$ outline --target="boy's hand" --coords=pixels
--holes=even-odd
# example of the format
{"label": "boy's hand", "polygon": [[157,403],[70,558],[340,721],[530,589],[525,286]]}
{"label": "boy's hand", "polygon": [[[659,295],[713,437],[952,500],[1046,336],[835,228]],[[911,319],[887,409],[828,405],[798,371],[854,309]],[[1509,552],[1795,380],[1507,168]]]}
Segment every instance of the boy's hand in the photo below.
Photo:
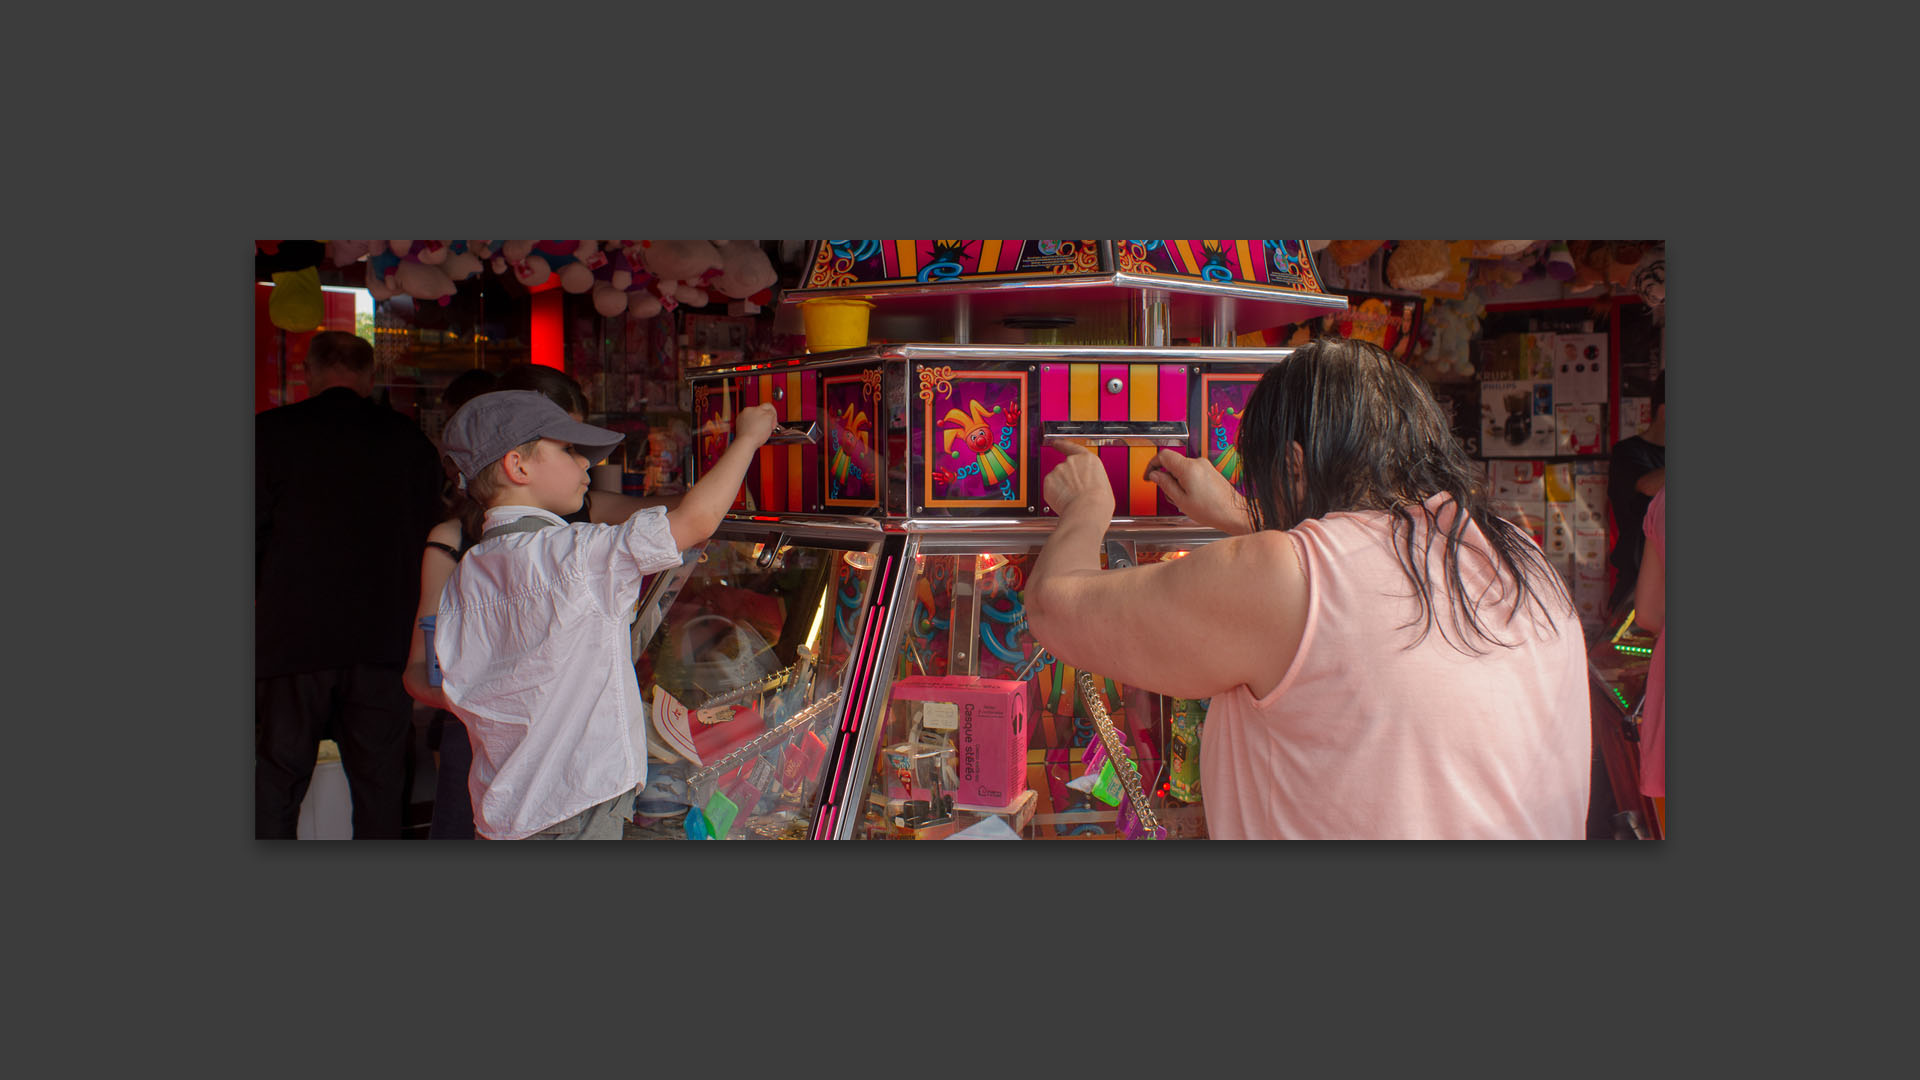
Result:
{"label": "boy's hand", "polygon": [[734,427],[734,440],[753,446],[763,445],[778,425],[778,412],[772,404],[761,404],[742,409],[736,416]]}

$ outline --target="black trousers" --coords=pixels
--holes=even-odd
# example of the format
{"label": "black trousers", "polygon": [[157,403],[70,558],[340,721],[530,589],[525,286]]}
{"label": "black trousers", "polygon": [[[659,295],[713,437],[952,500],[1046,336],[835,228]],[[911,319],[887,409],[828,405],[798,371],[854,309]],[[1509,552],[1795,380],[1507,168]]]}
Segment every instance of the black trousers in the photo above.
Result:
{"label": "black trousers", "polygon": [[338,745],[351,796],[354,839],[402,837],[407,795],[407,756],[411,738],[412,702],[401,683],[401,665],[357,665],[256,680],[256,838],[295,838],[300,809],[310,783],[321,739],[333,739]]}

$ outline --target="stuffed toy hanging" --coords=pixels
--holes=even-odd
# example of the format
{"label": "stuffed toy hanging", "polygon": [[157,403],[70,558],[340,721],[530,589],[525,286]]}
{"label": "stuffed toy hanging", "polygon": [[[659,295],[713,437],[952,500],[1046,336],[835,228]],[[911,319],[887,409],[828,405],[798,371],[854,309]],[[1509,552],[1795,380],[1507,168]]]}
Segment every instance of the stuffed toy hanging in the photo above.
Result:
{"label": "stuffed toy hanging", "polygon": [[1388,256],[1386,274],[1389,284],[1396,289],[1409,292],[1420,292],[1438,285],[1446,279],[1452,267],[1452,260],[1448,242],[1440,240],[1410,240],[1401,242]]}
{"label": "stuffed toy hanging", "polygon": [[325,245],[317,241],[261,241],[256,244],[256,275],[268,276],[275,286],[268,300],[269,319],[274,326],[290,332],[305,332],[318,329],[324,320],[324,299],[317,268],[325,253]]}

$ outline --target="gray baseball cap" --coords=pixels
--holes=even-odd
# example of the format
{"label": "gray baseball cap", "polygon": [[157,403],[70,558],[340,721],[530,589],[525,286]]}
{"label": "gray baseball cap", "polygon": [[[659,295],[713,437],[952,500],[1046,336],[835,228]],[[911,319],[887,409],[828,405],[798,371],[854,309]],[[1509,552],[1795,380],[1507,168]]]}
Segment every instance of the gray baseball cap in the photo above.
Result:
{"label": "gray baseball cap", "polygon": [[575,421],[558,404],[539,392],[527,390],[501,390],[477,395],[457,410],[448,422],[442,437],[442,451],[450,457],[463,477],[470,480],[502,457],[506,452],[537,438],[549,438],[575,446],[592,462],[597,462],[625,443],[625,434]]}

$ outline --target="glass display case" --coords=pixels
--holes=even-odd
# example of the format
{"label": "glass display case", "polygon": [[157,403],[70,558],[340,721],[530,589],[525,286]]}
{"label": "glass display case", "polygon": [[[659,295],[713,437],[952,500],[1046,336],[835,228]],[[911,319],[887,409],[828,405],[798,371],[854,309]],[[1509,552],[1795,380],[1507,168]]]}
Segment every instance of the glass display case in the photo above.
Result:
{"label": "glass display case", "polygon": [[[649,588],[634,626],[634,654],[657,745],[639,835],[688,838],[971,839],[1203,838],[1206,834],[1198,768],[1207,702],[1174,699],[1131,685],[1125,671],[1077,671],[1051,658],[1028,631],[1022,597],[1027,577],[1053,526],[1040,483],[1071,441],[1095,450],[1112,480],[1117,512],[1102,553],[1108,567],[1177,559],[1221,536],[1180,516],[1143,471],[1161,447],[1204,456],[1237,482],[1236,427],[1252,384],[1291,350],[1237,346],[1235,321],[1262,328],[1344,308],[1345,299],[1322,292],[1302,241],[819,241],[805,283],[782,303],[844,298],[873,309],[872,334],[913,343],[875,343],[692,372],[695,474],[704,473],[726,448],[739,409],[772,403],[782,425],[753,459],[732,510],[712,539]],[[1131,343],[1076,339],[1075,327],[1128,327]]]}

